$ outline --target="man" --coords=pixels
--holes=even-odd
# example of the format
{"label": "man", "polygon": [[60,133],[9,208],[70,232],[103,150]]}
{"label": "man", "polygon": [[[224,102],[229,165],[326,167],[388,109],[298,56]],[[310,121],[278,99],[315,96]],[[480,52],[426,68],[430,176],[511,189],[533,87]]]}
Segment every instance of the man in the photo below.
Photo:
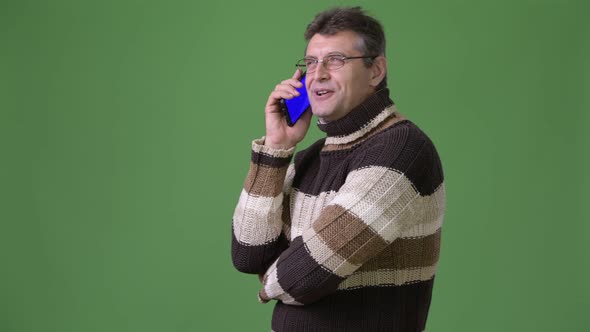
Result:
{"label": "man", "polygon": [[445,204],[442,166],[434,145],[418,127],[397,112],[386,87],[385,37],[380,23],[357,8],[334,8],[319,14],[308,27],[304,37],[308,42],[302,66],[306,69],[306,85],[313,113],[319,118],[318,126],[327,136],[297,154],[290,164],[296,146],[304,137],[310,125],[311,113],[307,112],[292,128],[288,126],[280,110],[280,100],[296,97],[302,72],[298,69],[292,78],[282,81],[270,94],[265,108],[266,136],[252,142],[252,157],[249,171],[233,217],[232,257],[235,267],[242,272],[260,274],[262,286],[257,298],[262,302],[277,300],[272,319],[272,331],[424,331],[439,254],[441,230]]}

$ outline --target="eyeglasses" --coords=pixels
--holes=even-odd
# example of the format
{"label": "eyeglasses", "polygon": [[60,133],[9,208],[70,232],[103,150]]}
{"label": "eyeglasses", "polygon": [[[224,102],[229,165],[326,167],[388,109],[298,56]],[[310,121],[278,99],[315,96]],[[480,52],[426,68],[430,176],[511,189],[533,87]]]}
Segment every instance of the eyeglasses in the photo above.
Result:
{"label": "eyeglasses", "polygon": [[360,56],[350,57],[338,54],[332,54],[334,55],[329,55],[320,60],[316,58],[312,57],[302,59],[297,62],[296,67],[297,67],[308,73],[311,73],[317,70],[318,64],[321,63],[328,70],[333,70],[338,69],[344,66],[347,60],[356,59],[362,59],[369,58],[373,60],[378,56]]}

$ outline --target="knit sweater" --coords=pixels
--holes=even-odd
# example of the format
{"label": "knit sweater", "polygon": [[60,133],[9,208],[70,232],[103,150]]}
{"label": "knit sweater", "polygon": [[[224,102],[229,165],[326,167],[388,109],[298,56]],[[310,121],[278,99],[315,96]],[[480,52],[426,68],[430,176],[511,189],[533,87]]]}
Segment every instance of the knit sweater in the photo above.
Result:
{"label": "knit sweater", "polygon": [[294,149],[284,150],[274,149],[264,145],[264,138],[253,141],[250,167],[233,217],[232,238],[232,257],[235,267],[242,272],[260,274],[262,286],[258,295],[259,301],[277,300],[272,317],[272,331],[385,331],[412,332],[424,330],[430,304],[433,284],[439,258],[441,230],[445,207],[445,195],[441,162],[433,143],[416,125],[399,114],[389,96],[389,91],[385,89],[377,92],[341,119],[317,126],[327,135],[297,154],[291,164]]}

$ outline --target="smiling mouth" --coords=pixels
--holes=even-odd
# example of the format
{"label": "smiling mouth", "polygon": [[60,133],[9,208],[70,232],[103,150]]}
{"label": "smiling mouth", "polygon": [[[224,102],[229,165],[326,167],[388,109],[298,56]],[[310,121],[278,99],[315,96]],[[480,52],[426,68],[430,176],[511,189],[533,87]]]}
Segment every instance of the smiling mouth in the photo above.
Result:
{"label": "smiling mouth", "polygon": [[318,89],[314,91],[314,95],[317,97],[323,97],[330,94],[334,92],[334,91],[326,89]]}

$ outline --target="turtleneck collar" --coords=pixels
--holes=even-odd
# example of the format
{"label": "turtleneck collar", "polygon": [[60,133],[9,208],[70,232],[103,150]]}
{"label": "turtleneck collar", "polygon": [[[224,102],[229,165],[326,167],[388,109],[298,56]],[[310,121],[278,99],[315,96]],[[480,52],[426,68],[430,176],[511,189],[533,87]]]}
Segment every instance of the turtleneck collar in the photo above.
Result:
{"label": "turtleneck collar", "polygon": [[389,97],[389,90],[386,88],[376,92],[356,107],[343,117],[337,120],[326,123],[320,123],[318,120],[318,126],[320,130],[326,133],[329,139],[333,137],[347,140],[345,136],[350,136],[351,139],[357,136],[362,132],[370,130],[378,125],[393,113],[395,110],[394,102]]}
{"label": "turtleneck collar", "polygon": [[335,121],[324,123],[318,122],[318,128],[327,134],[325,145],[336,144],[345,144],[353,142],[366,135],[378,127],[386,124],[387,120],[393,117],[399,121],[403,120],[404,118],[396,115],[397,110],[393,102],[389,97],[389,90],[385,89],[377,91],[343,117]]}

